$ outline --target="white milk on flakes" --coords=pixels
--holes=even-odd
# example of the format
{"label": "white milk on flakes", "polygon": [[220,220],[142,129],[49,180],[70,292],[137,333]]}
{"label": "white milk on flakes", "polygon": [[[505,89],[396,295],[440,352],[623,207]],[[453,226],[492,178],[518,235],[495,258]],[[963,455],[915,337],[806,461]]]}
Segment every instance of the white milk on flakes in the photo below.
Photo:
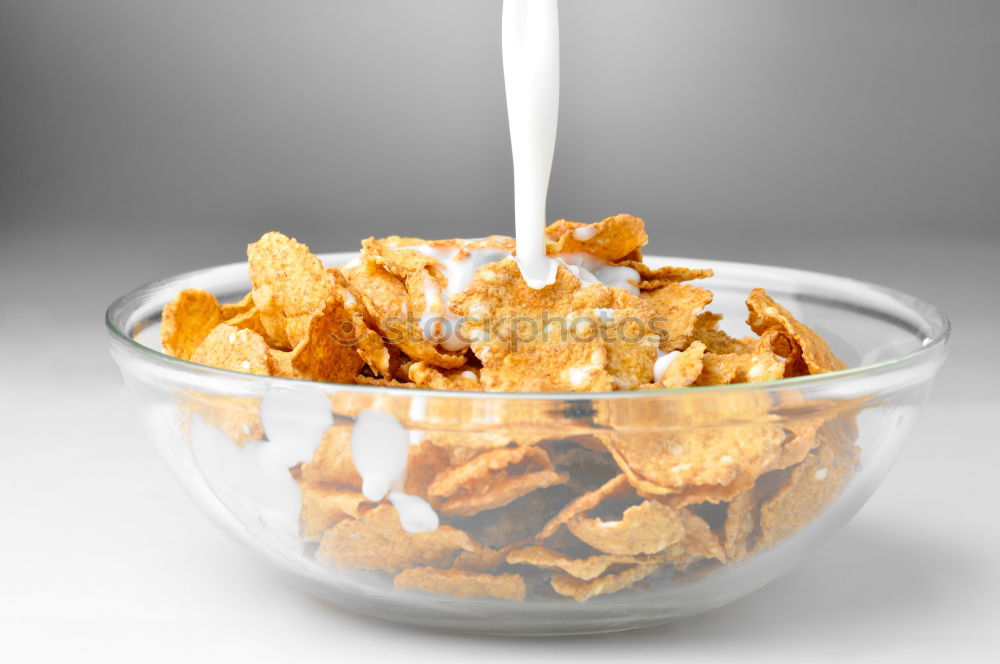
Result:
{"label": "white milk on flakes", "polygon": [[667,370],[680,355],[679,351],[674,350],[668,353],[663,353],[662,351],[658,351],[658,357],[654,364],[654,381],[657,383],[661,382]]}

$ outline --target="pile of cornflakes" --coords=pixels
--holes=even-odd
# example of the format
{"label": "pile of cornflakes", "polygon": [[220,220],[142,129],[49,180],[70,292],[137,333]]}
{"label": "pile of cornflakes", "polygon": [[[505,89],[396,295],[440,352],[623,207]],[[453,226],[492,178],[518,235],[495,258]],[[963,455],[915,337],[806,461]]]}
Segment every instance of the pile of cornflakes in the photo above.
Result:
{"label": "pile of cornflakes", "polygon": [[[853,404],[797,402],[794,389],[775,397],[759,392],[685,389],[628,399],[558,400],[468,400],[435,395],[412,407],[423,390],[517,392],[607,392],[753,383],[844,369],[822,338],[758,288],[746,300],[753,337],[735,339],[719,328],[721,316],[707,311],[713,293],[691,283],[713,276],[710,270],[646,267],[640,253],[647,240],[642,220],[622,214],[591,225],[558,220],[547,229],[547,254],[560,261],[552,284],[536,290],[524,283],[510,237],[438,241],[396,237],[364,240],[360,258],[338,267],[326,267],[304,244],[272,231],[247,248],[252,291],[235,304],[221,304],[209,293],[186,289],[164,309],[161,333],[164,352],[181,359],[243,373],[316,381],[413,389],[340,391],[329,396],[336,420],[309,461],[290,469],[302,489],[301,534],[318,560],[335,568],[391,574],[398,589],[511,600],[566,597],[581,601],[631,588],[642,589],[661,577],[677,583],[766,549],[808,524],[838,495],[859,466]],[[404,491],[428,502],[442,520],[434,532],[407,533],[393,505],[366,499],[351,457],[351,422],[366,408],[392,413],[412,434]],[[262,437],[256,398],[201,395],[189,409],[240,443]]]}

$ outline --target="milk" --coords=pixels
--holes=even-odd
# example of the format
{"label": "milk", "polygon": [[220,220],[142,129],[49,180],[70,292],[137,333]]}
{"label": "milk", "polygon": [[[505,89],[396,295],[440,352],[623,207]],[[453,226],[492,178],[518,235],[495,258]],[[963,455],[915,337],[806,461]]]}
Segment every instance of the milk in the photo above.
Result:
{"label": "milk", "polygon": [[517,260],[522,276],[533,289],[554,283],[558,264],[545,256],[546,201],[557,131],[559,96],[559,36],[557,0],[504,0],[502,19],[502,42],[504,75],[513,160],[515,199],[515,220]]}
{"label": "milk", "polygon": [[411,436],[402,423],[390,414],[377,410],[367,409],[359,414],[352,429],[351,442],[351,456],[356,470],[362,479],[362,492],[369,501],[378,502],[387,497],[397,510],[402,527],[409,533],[431,532],[438,528],[438,517],[429,504],[421,497],[405,494],[404,489]]}

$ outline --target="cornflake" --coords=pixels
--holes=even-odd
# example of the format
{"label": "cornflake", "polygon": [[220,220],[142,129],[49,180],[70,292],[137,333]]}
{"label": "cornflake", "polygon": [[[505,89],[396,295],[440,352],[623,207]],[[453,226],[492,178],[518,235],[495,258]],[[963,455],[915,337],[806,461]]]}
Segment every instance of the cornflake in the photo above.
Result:
{"label": "cornflake", "polygon": [[400,590],[419,590],[425,592],[463,597],[487,597],[518,601],[524,600],[526,595],[526,587],[523,577],[511,573],[495,575],[480,573],[456,568],[446,569],[438,569],[430,567],[416,567],[407,569],[396,576],[394,580],[395,587]]}
{"label": "cornflake", "polygon": [[444,525],[430,533],[411,534],[402,529],[396,509],[389,505],[382,505],[361,515],[356,519],[344,519],[323,534],[316,556],[319,560],[341,569],[383,570],[393,572],[414,566],[448,566],[461,551],[475,551],[480,547],[464,532]]}
{"label": "cornflake", "polygon": [[202,291],[189,289],[183,291],[165,307],[162,314],[161,341],[164,352],[178,358],[188,360],[202,342],[216,326],[223,321],[218,302],[212,294]]}
{"label": "cornflake", "polygon": [[631,587],[652,574],[662,567],[663,563],[658,561],[641,563],[618,573],[609,573],[589,581],[584,581],[569,575],[557,575],[552,577],[551,584],[553,589],[561,595],[567,596],[582,602],[597,596],[614,593]]}

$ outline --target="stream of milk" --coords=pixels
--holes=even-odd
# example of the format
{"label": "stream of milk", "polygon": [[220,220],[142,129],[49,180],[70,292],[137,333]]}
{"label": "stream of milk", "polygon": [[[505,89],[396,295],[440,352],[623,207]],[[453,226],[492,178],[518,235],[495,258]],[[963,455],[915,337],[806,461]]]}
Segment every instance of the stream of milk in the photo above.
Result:
{"label": "stream of milk", "polygon": [[546,202],[557,132],[560,76],[558,10],[557,0],[504,0],[502,19],[502,42],[504,75],[514,171],[515,219],[517,261],[524,279],[533,289],[554,283],[558,264],[545,256]]}

